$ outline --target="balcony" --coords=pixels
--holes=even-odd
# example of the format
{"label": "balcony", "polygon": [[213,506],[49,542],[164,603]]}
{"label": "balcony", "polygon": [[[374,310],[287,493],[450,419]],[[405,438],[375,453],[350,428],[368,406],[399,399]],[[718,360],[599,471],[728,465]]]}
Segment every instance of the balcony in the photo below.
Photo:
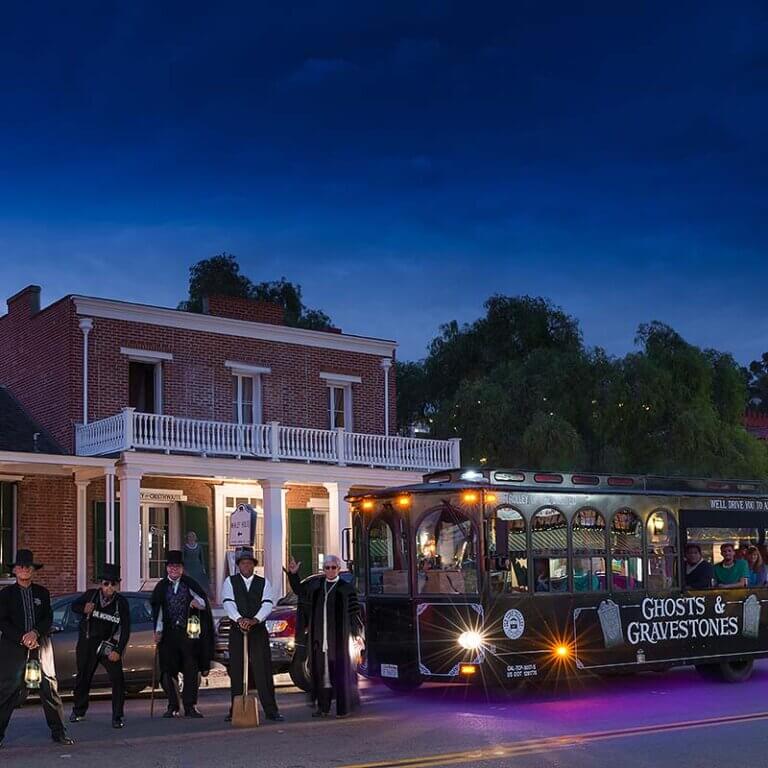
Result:
{"label": "balcony", "polygon": [[428,471],[460,467],[459,439],[437,440],[347,432],[342,429],[330,430],[285,426],[275,422],[264,424],[248,425],[200,420],[137,412],[132,408],[125,408],[118,415],[76,427],[76,455],[99,456],[134,450],[196,454],[205,456],[297,461]]}

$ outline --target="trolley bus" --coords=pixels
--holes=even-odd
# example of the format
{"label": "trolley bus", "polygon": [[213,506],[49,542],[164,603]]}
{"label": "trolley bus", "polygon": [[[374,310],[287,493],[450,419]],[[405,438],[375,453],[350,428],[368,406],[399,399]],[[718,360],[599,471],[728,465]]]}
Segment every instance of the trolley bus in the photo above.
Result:
{"label": "trolley bus", "polygon": [[703,674],[735,682],[749,678],[756,658],[768,655],[768,586],[685,589],[685,546],[695,541],[710,564],[719,562],[721,544],[732,542],[738,550],[754,544],[765,556],[765,536],[768,525],[768,487],[755,482],[482,469],[446,471],[425,476],[422,483],[349,497],[352,528],[345,531],[343,552],[365,607],[365,650],[359,667],[362,675],[380,678],[393,689],[411,690],[425,681],[477,681],[486,685],[515,686],[524,681],[583,674],[601,674],[693,664]]}

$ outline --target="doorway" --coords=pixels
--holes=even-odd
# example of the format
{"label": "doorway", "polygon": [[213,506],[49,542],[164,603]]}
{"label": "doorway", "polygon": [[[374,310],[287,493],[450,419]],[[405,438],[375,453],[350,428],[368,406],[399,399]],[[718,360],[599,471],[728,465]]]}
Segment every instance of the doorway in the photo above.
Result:
{"label": "doorway", "polygon": [[129,406],[135,408],[137,412],[157,414],[161,413],[161,367],[159,363],[149,363],[137,361],[129,361]]}
{"label": "doorway", "polygon": [[179,534],[178,504],[141,504],[140,534],[141,538],[141,579],[146,584],[156,582],[165,577],[167,554],[169,550],[178,548]]}

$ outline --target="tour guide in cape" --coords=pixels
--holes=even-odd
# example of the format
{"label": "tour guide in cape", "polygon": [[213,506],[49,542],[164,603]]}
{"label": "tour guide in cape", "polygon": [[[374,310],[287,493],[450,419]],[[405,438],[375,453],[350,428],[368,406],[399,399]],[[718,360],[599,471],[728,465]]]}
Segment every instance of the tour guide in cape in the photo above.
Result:
{"label": "tour guide in cape", "polygon": [[[154,589],[151,600],[155,630],[155,641],[158,645],[161,684],[168,698],[168,707],[163,717],[171,718],[179,716],[179,691],[178,676],[180,672],[184,675],[183,701],[186,717],[204,717],[197,708],[199,672],[207,673],[210,669],[214,645],[214,633],[211,607],[202,587],[184,574],[182,551],[172,550],[168,552],[166,565],[167,577],[159,582]],[[196,637],[188,635],[188,623],[191,616],[199,619],[199,633]]]}
{"label": "tour guide in cape", "polygon": [[39,692],[47,723],[54,741],[67,745],[74,743],[65,730],[63,708],[56,681],[53,650],[50,636],[53,620],[49,591],[40,585],[32,583],[33,572],[41,568],[41,564],[35,563],[31,550],[19,549],[12,567],[17,582],[0,590],[0,692],[0,747],[3,741],[11,715],[21,696],[25,682],[25,668],[30,658],[39,660],[40,669]]}
{"label": "tour guide in cape", "polygon": [[[312,688],[312,697],[317,706],[314,717],[326,717],[329,713],[332,699],[336,698],[336,717],[346,717],[359,706],[359,692],[357,688],[357,674],[350,652],[350,639],[360,635],[360,609],[356,591],[353,586],[340,578],[341,559],[334,555],[325,555],[323,568],[325,576],[315,575],[301,581],[299,574],[300,563],[291,558],[287,568],[290,586],[302,602],[307,614],[308,626],[308,653],[310,657]],[[299,610],[297,620],[297,637],[301,637],[301,621],[303,611]]]}

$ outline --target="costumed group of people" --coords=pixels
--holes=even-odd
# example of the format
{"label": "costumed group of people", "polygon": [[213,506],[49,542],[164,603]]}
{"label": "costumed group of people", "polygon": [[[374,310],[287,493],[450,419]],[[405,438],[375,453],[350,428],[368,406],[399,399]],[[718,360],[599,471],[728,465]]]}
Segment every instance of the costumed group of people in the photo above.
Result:
{"label": "costumed group of people", "polygon": [[[15,583],[0,590],[0,748],[14,709],[27,695],[27,686],[37,688],[53,741],[66,745],[75,743],[65,727],[62,701],[57,686],[52,643],[53,615],[49,590],[33,581],[34,573],[43,566],[35,561],[32,551],[19,548],[12,567]],[[361,633],[360,609],[355,588],[341,578],[341,559],[328,554],[325,558],[323,573],[300,579],[300,564],[291,559],[286,570],[291,588],[299,598],[296,629],[297,649],[305,635],[312,685],[310,697],[315,717],[328,717],[335,699],[337,717],[348,717],[359,705],[356,670],[348,647]],[[155,644],[161,684],[167,698],[166,718],[184,717],[203,718],[197,706],[200,677],[210,671],[215,639],[211,604],[205,587],[187,573],[189,538],[184,551],[168,551],[165,577],[156,584],[151,597]],[[125,691],[123,657],[132,631],[128,600],[119,592],[120,574],[118,565],[104,564],[99,586],[83,593],[70,608],[82,616],[76,650],[77,672],[70,723],[76,723],[86,718],[92,678],[99,664],[103,665],[112,686],[112,727],[123,728]],[[267,579],[255,574],[256,559],[252,548],[245,547],[236,553],[236,573],[226,579],[222,587],[222,605],[231,623],[229,635],[229,670],[232,700],[243,692],[244,644],[248,643],[248,688],[255,687],[267,720],[283,721],[275,698],[268,630],[265,622],[279,596]],[[30,685],[30,669],[37,672],[36,684]],[[179,674],[183,675],[184,685],[180,693]],[[226,720],[232,720],[231,705]]]}

